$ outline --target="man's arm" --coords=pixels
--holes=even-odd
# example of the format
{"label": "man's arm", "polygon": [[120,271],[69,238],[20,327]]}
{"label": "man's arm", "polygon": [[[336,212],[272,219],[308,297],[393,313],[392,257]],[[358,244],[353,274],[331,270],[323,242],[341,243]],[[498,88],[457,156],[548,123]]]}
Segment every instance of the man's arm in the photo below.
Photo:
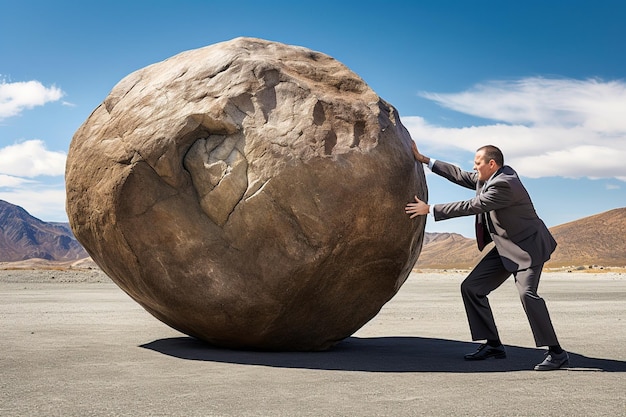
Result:
{"label": "man's arm", "polygon": [[[427,164],[434,173],[462,186],[473,189],[476,185],[476,174],[471,172],[466,172],[453,165],[441,162],[435,167],[435,160],[420,153],[415,142],[412,140],[412,153],[416,161],[420,163]],[[425,202],[420,200],[415,196],[415,202],[408,203],[405,207],[405,213],[412,218],[422,215],[434,214],[433,207]],[[439,220],[436,215],[436,220]]]}
{"label": "man's arm", "polygon": [[[450,181],[467,188],[475,189],[476,185],[477,177],[475,172],[464,171],[454,165],[438,161],[420,153],[415,142],[412,142],[412,151],[415,161],[428,165],[432,172],[449,180]],[[436,167],[435,162],[439,162]]]}
{"label": "man's arm", "polygon": [[511,206],[515,201],[511,187],[509,182],[501,179],[498,179],[493,181],[486,191],[477,195],[473,198],[468,200],[441,204],[437,204],[433,209],[433,214],[436,221],[465,216],[469,216],[505,208]]}

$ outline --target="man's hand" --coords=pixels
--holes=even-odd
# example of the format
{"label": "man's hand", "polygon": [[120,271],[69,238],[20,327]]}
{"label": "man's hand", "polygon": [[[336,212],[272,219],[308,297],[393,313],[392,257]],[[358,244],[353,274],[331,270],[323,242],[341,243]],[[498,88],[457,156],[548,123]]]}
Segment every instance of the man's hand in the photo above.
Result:
{"label": "man's hand", "polygon": [[418,162],[422,163],[427,164],[430,162],[430,158],[425,156],[420,153],[415,142],[411,140],[412,144],[412,152],[415,160]]}
{"label": "man's hand", "polygon": [[424,202],[420,200],[415,195],[415,203],[408,203],[405,209],[406,214],[410,215],[410,219],[420,215],[427,215],[430,210],[430,206]]}

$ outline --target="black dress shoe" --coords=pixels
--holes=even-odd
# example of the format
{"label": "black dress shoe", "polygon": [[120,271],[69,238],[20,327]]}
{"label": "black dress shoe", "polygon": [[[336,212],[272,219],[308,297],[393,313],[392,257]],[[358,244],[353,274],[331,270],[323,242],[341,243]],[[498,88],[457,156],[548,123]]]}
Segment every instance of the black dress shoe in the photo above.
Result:
{"label": "black dress shoe", "polygon": [[569,366],[569,357],[568,353],[564,351],[559,354],[557,354],[551,351],[546,352],[546,357],[543,362],[535,366],[533,370],[541,371],[558,370]]}
{"label": "black dress shoe", "polygon": [[465,360],[484,360],[492,357],[498,359],[502,359],[506,358],[506,352],[504,346],[502,345],[495,347],[490,346],[486,344],[481,344],[475,352],[468,354],[464,356]]}

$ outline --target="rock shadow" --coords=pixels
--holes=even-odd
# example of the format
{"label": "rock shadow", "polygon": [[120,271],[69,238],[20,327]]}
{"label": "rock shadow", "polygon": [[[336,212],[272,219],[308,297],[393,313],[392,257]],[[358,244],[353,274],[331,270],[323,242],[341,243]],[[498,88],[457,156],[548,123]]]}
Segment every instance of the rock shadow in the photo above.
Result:
{"label": "rock shadow", "polygon": [[[224,349],[215,347],[195,338],[185,336],[155,340],[140,347],[181,359],[249,365],[257,365],[281,368],[394,373],[409,372],[440,372],[463,373],[500,372],[532,370],[535,364],[543,360],[542,349],[513,346],[507,346],[507,358],[502,360],[496,359],[472,362],[463,360],[463,355],[476,349],[476,343],[442,339],[414,337],[377,337],[369,338],[349,337],[328,351],[320,352],[274,352]],[[583,355],[570,352],[570,371],[626,372],[626,361],[587,357]]]}

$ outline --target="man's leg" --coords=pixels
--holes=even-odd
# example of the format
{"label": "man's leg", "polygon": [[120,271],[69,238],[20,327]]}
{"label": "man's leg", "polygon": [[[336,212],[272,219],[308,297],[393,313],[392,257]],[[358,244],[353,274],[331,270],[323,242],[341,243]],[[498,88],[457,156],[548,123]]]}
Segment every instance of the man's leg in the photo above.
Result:
{"label": "man's leg", "polygon": [[487,296],[492,291],[500,286],[511,274],[504,267],[495,246],[478,264],[461,285],[461,292],[473,340],[499,340],[499,336]]}
{"label": "man's leg", "polygon": [[527,315],[536,344],[536,346],[549,346],[544,361],[534,367],[535,370],[542,371],[557,370],[569,366],[569,355],[560,346],[551,321],[547,308],[543,299],[537,294],[537,290],[543,265],[540,265],[515,273],[515,280],[524,309]]}
{"label": "man's leg", "polygon": [[540,278],[543,265],[539,265],[515,273],[515,280],[522,304],[526,313],[535,341],[537,347],[542,346],[558,346],[559,344],[545,302],[537,293]]}

